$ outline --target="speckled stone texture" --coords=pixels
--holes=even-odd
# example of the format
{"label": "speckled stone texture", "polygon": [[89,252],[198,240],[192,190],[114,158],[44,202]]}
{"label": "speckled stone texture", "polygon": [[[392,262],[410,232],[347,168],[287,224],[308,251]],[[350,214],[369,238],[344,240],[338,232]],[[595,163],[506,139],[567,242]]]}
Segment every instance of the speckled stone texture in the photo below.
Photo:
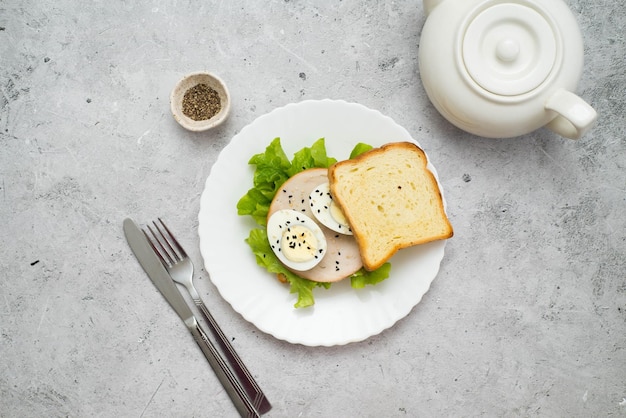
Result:
{"label": "speckled stone texture", "polygon": [[[596,127],[580,141],[565,140],[544,129],[516,139],[497,140],[474,137],[451,126],[431,107],[419,78],[417,52],[425,16],[420,1],[164,1],[95,1],[0,0],[0,266],[0,417],[202,417],[237,416],[233,406],[183,325],[146,277],[122,237],[122,220],[129,215],[143,223],[162,215],[201,267],[196,219],[203,185],[220,150],[248,123],[277,107],[306,99],[334,98],[360,103],[392,117],[420,142],[439,171],[455,233],[433,286],[411,313],[390,329],[363,342],[330,348],[310,348],[278,341],[246,322],[221,298],[202,268],[197,269],[196,280],[202,296],[274,405],[268,417],[500,417],[601,417],[626,415],[626,248],[625,42],[626,10],[621,0],[567,0],[583,31],[586,61],[578,92],[600,113]],[[226,80],[233,98],[232,117],[219,129],[198,135],[181,130],[169,113],[169,91],[183,74],[199,70],[213,71]]]}

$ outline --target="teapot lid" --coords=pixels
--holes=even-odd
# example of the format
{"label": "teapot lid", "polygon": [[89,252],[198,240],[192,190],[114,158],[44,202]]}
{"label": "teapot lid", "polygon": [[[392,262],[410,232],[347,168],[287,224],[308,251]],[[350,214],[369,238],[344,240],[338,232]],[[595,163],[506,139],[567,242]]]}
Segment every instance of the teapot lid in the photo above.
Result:
{"label": "teapot lid", "polygon": [[541,85],[551,73],[557,60],[557,55],[560,51],[557,32],[548,16],[536,8],[519,3],[508,2],[493,5],[478,12],[468,23],[460,44],[465,69],[477,85],[493,94],[501,96],[515,96],[530,92]]}

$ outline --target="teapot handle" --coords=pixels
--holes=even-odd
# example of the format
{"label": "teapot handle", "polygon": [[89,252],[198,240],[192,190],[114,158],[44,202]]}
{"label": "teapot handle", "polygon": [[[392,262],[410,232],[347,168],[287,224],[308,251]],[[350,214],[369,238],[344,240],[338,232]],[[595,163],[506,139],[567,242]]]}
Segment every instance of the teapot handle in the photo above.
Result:
{"label": "teapot handle", "polygon": [[597,113],[591,106],[578,96],[573,93],[563,89],[559,89],[546,101],[545,109],[556,112],[557,116],[550,122],[545,127],[564,137],[572,139],[578,139],[584,135],[594,123],[597,117]]}

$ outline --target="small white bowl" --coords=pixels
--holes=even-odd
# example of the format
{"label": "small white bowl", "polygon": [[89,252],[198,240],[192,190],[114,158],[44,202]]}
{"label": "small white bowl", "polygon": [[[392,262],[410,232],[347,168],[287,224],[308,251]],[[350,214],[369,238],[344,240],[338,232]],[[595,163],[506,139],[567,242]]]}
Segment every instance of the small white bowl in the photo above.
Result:
{"label": "small white bowl", "polygon": [[[170,98],[171,111],[175,120],[183,127],[188,130],[198,132],[210,129],[219,125],[228,117],[230,109],[230,97],[229,92],[224,82],[217,75],[207,72],[195,72],[185,76],[176,84],[171,93]],[[199,84],[205,84],[216,91],[219,96],[221,104],[221,110],[209,119],[197,121],[187,116],[183,112],[183,99],[186,91]]]}

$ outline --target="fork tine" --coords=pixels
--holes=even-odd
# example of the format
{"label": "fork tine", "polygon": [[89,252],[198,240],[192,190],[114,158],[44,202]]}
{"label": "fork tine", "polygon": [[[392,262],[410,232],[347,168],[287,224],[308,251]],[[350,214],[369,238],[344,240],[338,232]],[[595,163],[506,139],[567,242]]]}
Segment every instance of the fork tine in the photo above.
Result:
{"label": "fork tine", "polygon": [[158,228],[155,222],[154,225],[159,233],[158,235],[150,225],[146,225],[147,228],[153,236],[152,240],[144,230],[144,232],[150,241],[153,248],[157,253],[162,261],[167,267],[171,266],[175,264],[175,260],[170,253],[164,243],[168,244],[164,236],[163,238],[162,232]]}
{"label": "fork tine", "polygon": [[[161,238],[160,242],[163,248],[167,253],[171,260],[173,264],[177,262],[182,260],[182,256],[177,253],[175,248],[171,245],[171,239],[155,221],[153,221],[153,224],[159,233]],[[159,219],[160,223],[164,226],[163,222]],[[166,231],[170,234],[165,226]]]}
{"label": "fork tine", "polygon": [[[174,236],[166,225],[161,218],[157,218],[163,227],[167,232],[170,238],[172,243],[176,246],[176,248],[183,258],[187,258],[187,255],[183,248],[178,242]],[[172,248],[171,245],[170,248]]]}
{"label": "fork tine", "polygon": [[[149,244],[160,260],[167,268],[169,262],[165,258],[163,251],[159,242],[153,230],[147,225],[148,229],[152,235],[148,234],[145,229],[141,229]],[[158,244],[160,245],[156,245],[155,242]]]}

